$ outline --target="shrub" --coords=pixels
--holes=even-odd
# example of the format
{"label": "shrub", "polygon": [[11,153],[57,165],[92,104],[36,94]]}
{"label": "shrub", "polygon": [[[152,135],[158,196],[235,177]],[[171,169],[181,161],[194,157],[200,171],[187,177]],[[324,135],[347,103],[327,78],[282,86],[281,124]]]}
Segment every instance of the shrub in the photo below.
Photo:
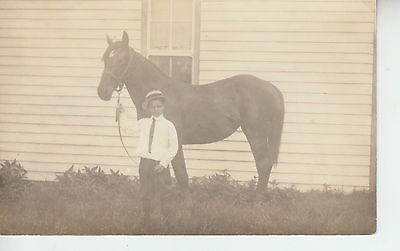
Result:
{"label": "shrub", "polygon": [[15,158],[13,161],[4,160],[0,165],[1,166],[0,171],[0,199],[15,199],[19,198],[24,190],[26,185],[25,176],[27,172],[20,163],[18,163]]}
{"label": "shrub", "polygon": [[255,186],[248,185],[246,184],[242,184],[236,180],[234,180],[228,170],[223,170],[212,174],[214,175],[199,177],[192,178],[190,188],[191,186],[192,196],[196,199],[201,201],[214,200],[218,201],[222,203],[239,203],[245,201],[247,201],[252,194],[255,190]]}
{"label": "shrub", "polygon": [[86,166],[81,170],[74,170],[74,166],[71,166],[68,170],[61,174],[56,176],[57,183],[56,186],[63,194],[75,197],[78,196],[83,196],[89,198],[94,198],[103,197],[107,195],[111,195],[116,196],[120,195],[122,191],[131,191],[132,189],[136,189],[136,180],[130,180],[129,177],[123,174],[118,171],[110,170],[111,174],[106,174],[99,166],[91,167]]}

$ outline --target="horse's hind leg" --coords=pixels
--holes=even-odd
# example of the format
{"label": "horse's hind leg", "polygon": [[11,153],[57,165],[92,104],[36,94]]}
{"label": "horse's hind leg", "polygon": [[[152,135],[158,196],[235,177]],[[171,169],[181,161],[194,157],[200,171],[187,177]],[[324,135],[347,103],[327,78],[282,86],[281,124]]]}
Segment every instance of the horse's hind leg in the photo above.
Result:
{"label": "horse's hind leg", "polygon": [[257,126],[250,127],[246,126],[242,126],[243,133],[244,133],[250,145],[256,164],[257,171],[258,173],[258,177],[257,190],[261,191],[265,189],[267,186],[273,164],[272,160],[271,162],[270,151],[268,141],[268,137],[266,132],[260,132],[260,128]]}
{"label": "horse's hind leg", "polygon": [[189,189],[189,183],[187,171],[183,152],[182,147],[180,144],[178,151],[178,152],[174,159],[172,160],[172,164],[176,178],[178,182],[179,187],[182,189],[183,195],[183,199],[184,201],[186,206],[192,205],[191,201],[192,201],[190,196]]}
{"label": "horse's hind leg", "polygon": [[180,144],[177,155],[175,157],[172,161],[172,164],[176,178],[180,187],[185,190],[189,189],[188,188],[188,176],[186,168],[182,147]]}

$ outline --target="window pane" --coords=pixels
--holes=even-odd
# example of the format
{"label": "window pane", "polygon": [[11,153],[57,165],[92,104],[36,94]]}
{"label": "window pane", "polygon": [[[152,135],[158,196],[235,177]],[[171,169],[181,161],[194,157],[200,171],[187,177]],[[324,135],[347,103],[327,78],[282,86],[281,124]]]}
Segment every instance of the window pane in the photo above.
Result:
{"label": "window pane", "polygon": [[171,77],[178,80],[188,84],[191,84],[192,80],[191,76],[192,66],[192,58],[190,57],[183,56],[179,57],[172,57],[172,75]]}
{"label": "window pane", "polygon": [[172,48],[175,49],[181,50],[186,49],[191,49],[192,35],[192,26],[190,22],[176,22],[178,23],[173,23],[172,32]]}
{"label": "window pane", "polygon": [[173,0],[172,4],[172,18],[173,22],[176,21],[185,21],[187,22],[192,20],[192,0]]}
{"label": "window pane", "polygon": [[150,61],[151,61],[163,72],[168,76],[169,76],[169,72],[170,58],[169,56],[149,56]]}
{"label": "window pane", "polygon": [[151,43],[150,45],[152,49],[168,49],[169,47],[169,23],[165,22],[152,22],[151,27]]}
{"label": "window pane", "polygon": [[170,19],[170,0],[152,0],[151,3],[151,18],[152,20],[165,21],[169,21]]}

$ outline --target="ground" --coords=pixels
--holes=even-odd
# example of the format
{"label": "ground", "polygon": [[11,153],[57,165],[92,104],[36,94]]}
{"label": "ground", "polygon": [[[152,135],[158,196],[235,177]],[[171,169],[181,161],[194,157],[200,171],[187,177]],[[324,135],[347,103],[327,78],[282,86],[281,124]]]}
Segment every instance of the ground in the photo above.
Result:
{"label": "ground", "polygon": [[185,200],[182,192],[177,189],[171,202],[175,213],[171,225],[168,229],[163,223],[158,209],[154,210],[151,225],[145,230],[142,226],[138,182],[120,174],[106,175],[98,168],[87,169],[80,173],[72,170],[61,175],[57,182],[24,182],[23,186],[13,190],[1,189],[2,202],[0,206],[0,234],[83,234],[88,235],[107,234],[122,234],[126,235],[143,234],[369,234],[375,232],[376,219],[375,196],[367,191],[355,191],[349,194],[331,190],[327,187],[322,191],[301,192],[294,188],[280,188],[274,185],[262,193],[255,193],[255,181],[244,184],[233,181],[227,172],[200,178],[194,178],[190,185],[191,200]]}

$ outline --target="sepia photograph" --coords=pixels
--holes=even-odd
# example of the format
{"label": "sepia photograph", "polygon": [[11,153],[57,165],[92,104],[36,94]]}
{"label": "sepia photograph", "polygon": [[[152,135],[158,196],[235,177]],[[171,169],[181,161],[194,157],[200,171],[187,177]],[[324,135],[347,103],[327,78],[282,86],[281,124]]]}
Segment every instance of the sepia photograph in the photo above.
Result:
{"label": "sepia photograph", "polygon": [[376,0],[57,0],[1,0],[0,8],[0,235],[370,235],[376,232],[376,207]]}

